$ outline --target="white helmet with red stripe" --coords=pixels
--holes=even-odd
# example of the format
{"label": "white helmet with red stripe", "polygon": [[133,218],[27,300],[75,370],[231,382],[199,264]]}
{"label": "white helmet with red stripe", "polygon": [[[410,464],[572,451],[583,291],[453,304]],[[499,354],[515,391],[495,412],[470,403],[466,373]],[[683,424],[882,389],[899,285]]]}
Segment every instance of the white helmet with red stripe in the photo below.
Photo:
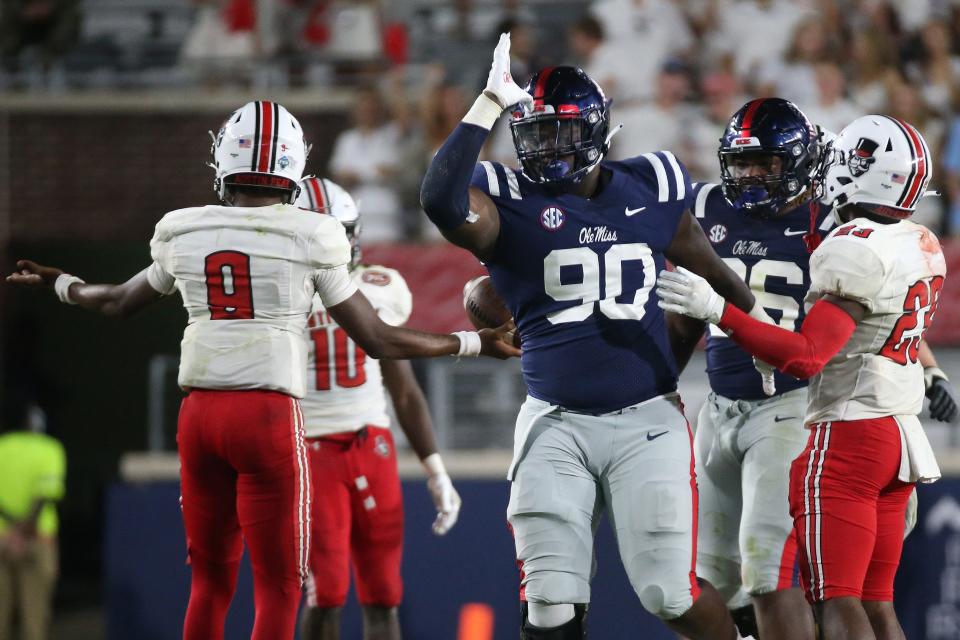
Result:
{"label": "white helmet with red stripe", "polygon": [[235,185],[278,190],[287,194],[285,202],[291,203],[295,201],[299,182],[303,173],[308,152],[302,129],[297,120],[282,105],[267,101],[257,101],[248,103],[236,110],[224,123],[215,137],[211,151],[213,158],[212,166],[216,173],[214,187],[221,201],[227,202],[227,187]]}
{"label": "white helmet with red stripe", "polygon": [[925,194],[932,172],[931,158],[925,141],[915,128],[902,120],[880,115],[870,115],[859,118],[843,129],[831,144],[822,164],[819,178],[823,192],[823,201],[837,210],[849,204],[855,204],[871,213],[896,219],[905,219],[912,215],[919,201]]}
{"label": "white helmet with red stripe", "polygon": [[352,250],[351,268],[360,264],[361,252],[358,240],[361,228],[359,210],[352,196],[339,185],[328,179],[310,176],[303,179],[300,183],[300,193],[295,204],[301,208],[331,215],[345,227]]}

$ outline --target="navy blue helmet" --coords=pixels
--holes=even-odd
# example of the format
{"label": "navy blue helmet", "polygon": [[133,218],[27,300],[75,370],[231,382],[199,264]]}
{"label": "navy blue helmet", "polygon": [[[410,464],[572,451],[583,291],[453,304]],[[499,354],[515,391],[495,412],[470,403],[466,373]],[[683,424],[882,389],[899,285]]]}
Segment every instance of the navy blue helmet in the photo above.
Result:
{"label": "navy blue helmet", "polygon": [[543,184],[567,184],[579,182],[602,158],[608,150],[607,139],[609,128],[609,103],[598,84],[579,68],[568,66],[545,67],[532,76],[524,88],[534,99],[531,107],[517,106],[510,125],[514,143],[524,175],[532,181]]}
{"label": "navy blue helmet", "polygon": [[[779,215],[788,203],[795,200],[809,188],[819,160],[818,132],[804,114],[792,102],[779,98],[761,98],[750,101],[733,115],[720,141],[719,152],[723,195],[735,209],[763,217]],[[733,168],[738,157],[745,159],[753,155],[780,158],[780,170],[763,175],[738,176]]]}

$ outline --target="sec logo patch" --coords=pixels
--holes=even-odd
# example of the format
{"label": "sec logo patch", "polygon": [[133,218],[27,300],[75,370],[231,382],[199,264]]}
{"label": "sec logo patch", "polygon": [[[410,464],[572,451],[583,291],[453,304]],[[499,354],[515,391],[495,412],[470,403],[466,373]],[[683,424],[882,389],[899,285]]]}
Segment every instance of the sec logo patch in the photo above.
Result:
{"label": "sec logo patch", "polygon": [[723,224],[718,224],[711,227],[708,234],[708,237],[711,243],[717,244],[723,241],[728,235],[727,229]]}
{"label": "sec logo patch", "polygon": [[389,274],[381,271],[365,271],[361,276],[362,281],[366,283],[378,286],[385,286],[389,284],[391,280]]}
{"label": "sec logo patch", "polygon": [[540,221],[542,226],[549,231],[556,231],[563,227],[565,223],[565,214],[561,209],[554,207],[548,207],[543,210],[540,215]]}

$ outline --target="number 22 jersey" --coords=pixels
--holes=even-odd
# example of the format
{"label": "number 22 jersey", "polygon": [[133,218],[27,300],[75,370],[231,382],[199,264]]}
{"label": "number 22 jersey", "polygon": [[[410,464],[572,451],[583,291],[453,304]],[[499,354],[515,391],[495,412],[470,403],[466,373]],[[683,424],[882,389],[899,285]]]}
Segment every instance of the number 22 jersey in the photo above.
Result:
{"label": "number 22 jersey", "polygon": [[860,302],[866,310],[849,341],[810,382],[807,423],[920,414],[924,395],[923,371],[918,356],[922,336],[933,320],[946,273],[945,259],[936,236],[925,227],[906,220],[884,225],[862,217],[838,227],[810,257],[811,285],[806,302],[811,304],[828,294]]}
{"label": "number 22 jersey", "polygon": [[181,387],[212,389],[271,389],[297,397],[304,396],[307,361],[307,319],[315,292],[328,307],[346,300],[357,290],[345,268],[350,259],[350,247],[343,226],[331,216],[319,214],[286,204],[251,208],[211,206],[184,209],[167,213],[156,226],[151,245],[152,264],[147,271],[148,282],[160,293],[170,294],[179,289],[189,319],[181,345],[181,358],[178,382]]}
{"label": "number 22 jersey", "polygon": [[495,248],[486,263],[493,282],[516,321],[522,341],[522,371],[530,396],[577,412],[600,413],[614,411],[675,390],[677,373],[662,313],[652,292],[657,274],[665,265],[664,253],[671,244],[683,212],[691,207],[691,186],[685,169],[670,152],[661,151],[622,161],[602,161],[601,168],[610,172],[610,179],[595,197],[588,199],[556,191],[528,180],[519,170],[488,161],[477,164],[471,184],[489,196],[499,211],[500,229]]}

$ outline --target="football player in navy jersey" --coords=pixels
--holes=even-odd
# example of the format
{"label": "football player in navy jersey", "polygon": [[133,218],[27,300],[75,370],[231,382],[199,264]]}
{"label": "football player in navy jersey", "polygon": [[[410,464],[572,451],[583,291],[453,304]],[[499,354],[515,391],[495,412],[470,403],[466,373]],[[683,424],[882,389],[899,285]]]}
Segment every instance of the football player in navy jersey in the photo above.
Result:
{"label": "football player in navy jersey", "polygon": [[[583,638],[592,562],[593,531],[603,510],[609,515],[628,577],[643,606],[676,631],[696,640],[733,640],[737,633],[717,590],[696,578],[697,494],[691,434],[676,393],[677,371],[664,319],[651,292],[666,258],[701,275],[744,310],[752,310],[756,303],[741,279],[716,256],[690,211],[694,195],[685,169],[669,151],[650,153],[621,162],[603,161],[609,143],[609,108],[601,89],[581,69],[551,66],[536,73],[523,90],[509,75],[509,35],[502,35],[485,90],[433,159],[424,179],[421,198],[425,212],[451,242],[465,248],[486,263],[494,283],[515,318],[522,342],[522,368],[529,395],[517,418],[514,458],[507,476],[513,481],[508,512],[522,569],[521,597],[527,603],[521,638]],[[477,160],[484,140],[503,110],[511,106],[513,138],[522,170]]]}
{"label": "football player in navy jersey", "polygon": [[[763,389],[751,356],[712,324],[707,341],[707,370],[712,391],[698,414],[695,447],[700,494],[700,519],[697,574],[713,584],[727,602],[742,633],[765,638],[808,640],[814,637],[813,618],[794,577],[797,549],[788,500],[790,463],[803,451],[808,435],[804,427],[807,402],[806,382],[776,371],[774,389]],[[835,223],[829,209],[811,201],[811,181],[820,158],[820,133],[793,103],[779,98],[752,99],[733,115],[719,143],[721,184],[694,184],[694,214],[717,253],[749,286],[776,325],[797,332],[805,317],[804,299],[810,286],[809,261],[811,253]],[[950,421],[956,414],[955,394],[928,349],[924,349],[932,418]],[[703,324],[667,314],[678,360],[685,363],[703,330]]]}

